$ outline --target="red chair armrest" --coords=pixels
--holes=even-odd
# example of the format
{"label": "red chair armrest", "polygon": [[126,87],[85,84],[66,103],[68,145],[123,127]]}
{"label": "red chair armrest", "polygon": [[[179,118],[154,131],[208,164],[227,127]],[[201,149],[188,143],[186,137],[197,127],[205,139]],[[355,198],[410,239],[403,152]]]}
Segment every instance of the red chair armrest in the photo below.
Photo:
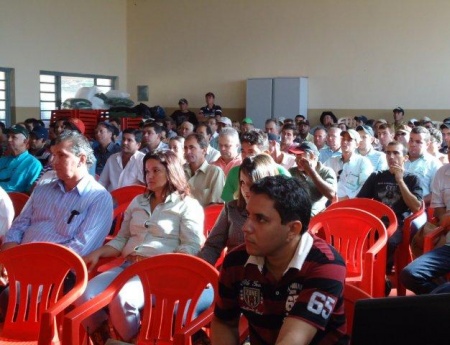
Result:
{"label": "red chair armrest", "polygon": [[189,340],[191,336],[211,322],[213,317],[213,313],[214,305],[213,305],[206,310],[196,318],[190,322],[187,323],[183,328],[183,329],[173,335],[173,345],[182,345],[189,344]]}
{"label": "red chair armrest", "polygon": [[423,252],[425,253],[431,251],[435,246],[435,241],[442,235],[447,233],[450,229],[449,227],[438,227],[432,231],[424,236],[424,245]]}

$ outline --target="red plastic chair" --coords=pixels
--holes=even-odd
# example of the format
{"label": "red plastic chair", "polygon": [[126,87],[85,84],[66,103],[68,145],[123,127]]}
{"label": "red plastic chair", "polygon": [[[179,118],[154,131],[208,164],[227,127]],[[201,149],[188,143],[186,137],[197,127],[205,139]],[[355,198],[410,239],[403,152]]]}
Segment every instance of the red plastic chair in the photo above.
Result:
{"label": "red plastic chair", "polygon": [[[397,249],[398,253],[398,259],[396,259],[396,269],[400,273],[412,260],[412,255],[410,247],[411,237],[410,239],[411,228],[412,222],[417,218],[425,213],[425,205],[423,201],[420,210],[406,218],[403,225],[403,238],[400,244]],[[402,285],[400,280],[398,280],[397,293],[398,296],[406,296],[406,288]]]}
{"label": "red plastic chair", "polygon": [[[85,264],[81,257],[71,250],[58,244],[37,242],[15,246],[0,253],[0,263],[7,269],[9,281],[9,299],[3,329],[0,335],[0,344],[23,342],[27,341],[45,345],[52,344],[59,344],[59,333],[58,316],[83,293],[87,283],[87,273]],[[63,289],[65,278],[71,270],[76,276],[75,286],[63,296]]]}
{"label": "red plastic chair", "polygon": [[[145,299],[141,328],[137,340],[137,344],[190,344],[190,337],[212,320],[214,305],[212,305],[195,319],[193,317],[196,305],[200,296],[207,285],[214,289],[215,296],[218,290],[218,271],[202,259],[187,254],[163,254],[135,263],[127,268],[100,294],[91,300],[76,308],[65,316],[63,331],[63,343],[73,345],[82,344],[80,337],[80,328],[82,320],[109,304],[128,280],[137,275],[143,284]],[[174,308],[178,309],[174,317]],[[151,299],[155,297],[156,303]]]}
{"label": "red plastic chair", "polygon": [[224,207],[224,206],[223,202],[222,204],[214,204],[208,205],[204,207],[204,236],[207,237],[211,231],[215,224],[217,219],[221,212]]}
{"label": "red plastic chair", "polygon": [[[348,199],[337,202],[329,206],[327,210],[346,207],[347,208],[355,208],[363,210],[372,214],[380,219],[384,217],[388,219],[388,225],[386,229],[387,231],[388,237],[392,236],[395,232],[397,230],[398,224],[397,218],[393,210],[388,206],[378,201],[372,199],[364,198],[354,198],[352,199]],[[400,271],[398,268],[401,264],[400,258],[405,256],[406,254],[401,251],[404,250],[404,247],[400,247],[395,251],[394,273],[396,278],[397,286],[400,279],[399,280]],[[376,275],[385,275],[385,269],[380,272],[375,272]],[[378,296],[378,292],[376,295]]]}
{"label": "red plastic chair", "polygon": [[[223,208],[224,208],[224,204],[223,203],[221,204],[212,204],[204,207],[204,235],[206,239],[214,226]],[[217,260],[215,265],[216,269],[220,267],[226,254],[227,250],[227,248],[225,248],[222,252],[220,256]]]}
{"label": "red plastic chair", "polygon": [[370,295],[375,297],[384,296],[385,276],[375,273],[385,271],[386,266],[387,234],[386,229],[380,219],[365,211],[357,209],[349,209],[348,208],[327,210],[317,215],[311,219],[309,231],[324,239],[330,244],[335,247],[342,256],[346,264],[347,270],[346,282],[350,282],[355,284]]}
{"label": "red plastic chair", "polygon": [[372,199],[364,198],[355,198],[351,199],[347,199],[333,203],[325,209],[328,210],[345,207],[356,208],[363,210],[372,214],[379,218],[386,217],[388,220],[389,224],[386,229],[387,231],[388,237],[392,236],[395,231],[396,231],[398,224],[396,216],[392,209],[388,206],[378,201]]}
{"label": "red plastic chair", "polygon": [[13,204],[14,209],[15,213],[14,220],[19,215],[27,202],[29,200],[30,196],[24,193],[18,192],[9,192],[8,194]]}
{"label": "red plastic chair", "polygon": [[127,186],[119,188],[118,188],[110,192],[111,195],[115,206],[118,205],[127,204],[128,207],[128,205],[137,195],[142,194],[146,192],[146,187],[142,185],[129,185],[131,186]]}
{"label": "red plastic chair", "polygon": [[368,293],[351,284],[346,283],[344,290],[344,305],[347,324],[347,333],[350,337],[352,333],[354,311],[355,305],[358,300],[373,298]]}
{"label": "red plastic chair", "polygon": [[435,242],[443,235],[447,234],[448,231],[450,231],[450,226],[445,227],[441,226],[439,226],[431,232],[425,235],[424,238],[424,242],[423,253],[427,253],[435,248]]}

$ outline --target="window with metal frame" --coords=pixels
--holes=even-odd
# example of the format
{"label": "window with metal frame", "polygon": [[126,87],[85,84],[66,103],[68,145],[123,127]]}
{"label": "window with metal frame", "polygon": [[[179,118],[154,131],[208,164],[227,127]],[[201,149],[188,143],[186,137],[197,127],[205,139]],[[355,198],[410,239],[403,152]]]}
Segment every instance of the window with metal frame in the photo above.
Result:
{"label": "window with metal frame", "polygon": [[13,83],[14,69],[10,68],[6,68],[0,67],[0,121],[4,122],[8,128],[11,124],[11,109],[13,102],[13,92],[12,87]]}
{"label": "window with metal frame", "polygon": [[66,99],[73,98],[80,87],[89,87],[96,86],[104,93],[116,87],[117,77],[113,76],[96,75],[88,74],[68,73],[45,71],[40,71],[40,109],[41,119],[47,122],[51,119],[51,110],[61,109],[63,103]]}

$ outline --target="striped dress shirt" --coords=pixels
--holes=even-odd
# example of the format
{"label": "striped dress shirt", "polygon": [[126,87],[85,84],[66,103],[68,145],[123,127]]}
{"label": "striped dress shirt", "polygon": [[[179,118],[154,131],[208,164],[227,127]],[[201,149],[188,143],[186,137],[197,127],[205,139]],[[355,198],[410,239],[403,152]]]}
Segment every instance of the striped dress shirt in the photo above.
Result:
{"label": "striped dress shirt", "polygon": [[86,255],[101,246],[111,227],[113,209],[111,196],[92,176],[86,175],[79,182],[76,187],[69,191],[65,190],[63,182],[59,179],[46,184],[37,186],[18,218],[14,221],[5,238],[5,243],[12,242],[20,243],[41,242],[50,242],[60,244],[70,248],[82,256]]}

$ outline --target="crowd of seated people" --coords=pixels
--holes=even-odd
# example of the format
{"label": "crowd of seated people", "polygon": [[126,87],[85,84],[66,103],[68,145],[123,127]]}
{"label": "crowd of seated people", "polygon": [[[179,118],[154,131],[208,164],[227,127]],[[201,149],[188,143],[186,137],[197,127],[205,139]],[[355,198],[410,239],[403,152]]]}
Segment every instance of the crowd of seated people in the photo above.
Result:
{"label": "crowd of seated people", "polygon": [[[268,176],[283,175],[297,181],[311,202],[308,218],[326,210],[327,205],[338,200],[361,197],[379,200],[393,209],[399,222],[396,235],[389,239],[386,275],[392,270],[394,252],[401,239],[403,221],[409,215],[419,210],[423,202],[434,210],[440,226],[450,226],[449,176],[447,148],[450,143],[450,117],[437,127],[429,118],[406,121],[403,108],[394,108],[392,121],[369,119],[362,115],[354,118],[354,126],[342,125],[330,110],[320,115],[320,125],[312,127],[309,120],[300,114],[294,118],[267,119],[263,129],[255,128],[251,118],[233,122],[222,114],[222,108],[215,104],[215,95],[209,92],[205,96],[206,104],[197,115],[188,109],[188,101],[184,98],[179,101],[180,108],[167,118],[142,122],[139,128],[120,128],[120,121],[113,118],[98,124],[93,142],[84,138],[84,124],[78,119],[59,119],[47,129],[41,121],[31,119],[7,128],[0,123],[0,233],[3,251],[14,245],[35,241],[47,241],[64,244],[79,253],[92,269],[101,257],[124,257],[121,265],[92,279],[78,305],[100,293],[125,267],[144,258],[163,253],[180,252],[198,256],[214,265],[224,250],[230,251],[245,243],[243,229],[249,220],[248,204],[252,185]],[[130,281],[108,312],[100,312],[86,322],[95,344],[107,341],[109,326],[104,324],[108,316],[119,336],[126,341],[134,338],[139,328],[139,310],[143,304],[142,288],[137,281]],[[402,275],[402,283],[416,294],[450,290],[447,285],[437,286],[437,279],[450,271],[450,246],[443,246],[421,256],[406,267]],[[113,204],[109,191],[135,184],[146,186],[146,192],[136,197],[127,208],[118,235],[110,242],[102,244],[111,227]],[[216,203],[226,203],[205,243],[203,231],[204,207]],[[30,200],[20,215],[12,222],[14,215],[6,192],[32,193]],[[206,291],[198,308],[199,313],[212,303],[211,291]],[[426,215],[415,221],[412,237],[426,222]],[[216,315],[222,328],[224,314],[221,306]],[[0,309],[7,299],[6,289],[0,297]],[[338,299],[343,291],[335,290]]]}

